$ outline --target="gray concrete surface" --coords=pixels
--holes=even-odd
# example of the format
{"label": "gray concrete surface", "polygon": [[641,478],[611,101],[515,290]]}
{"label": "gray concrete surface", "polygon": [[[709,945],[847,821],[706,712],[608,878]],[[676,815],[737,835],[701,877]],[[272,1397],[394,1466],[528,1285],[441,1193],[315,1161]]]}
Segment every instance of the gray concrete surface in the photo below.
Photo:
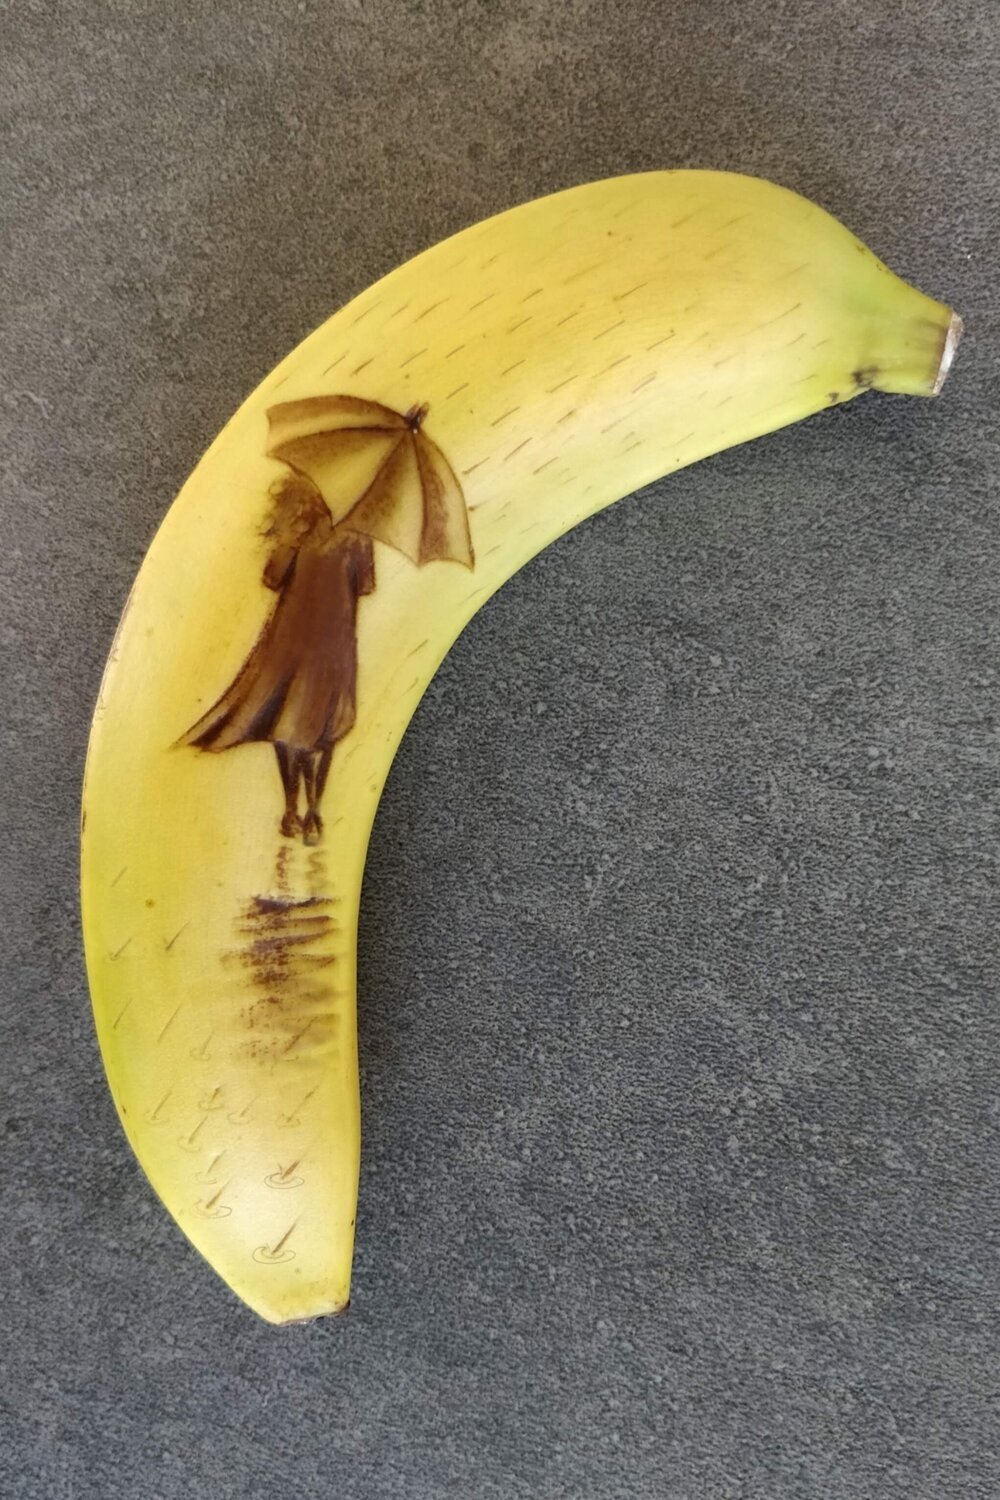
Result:
{"label": "gray concrete surface", "polygon": [[[529,1500],[946,1500],[999,1494],[998,778],[998,15],[991,0],[883,6],[840,0],[530,4],[300,0],[21,0],[0,18],[3,130],[2,891],[0,1492],[17,1500],[297,1497]],[[196,458],[246,392],[331,309],[437,238],[517,201],[590,178],[665,165],[709,165],[763,174],[823,201],[904,275],[960,308],[969,328],[947,392],[936,405],[873,396],[656,485],[585,525],[529,567],[472,624],[422,704],[394,767],[372,844],[360,936],[365,1147],[354,1304],[346,1320],[281,1331],[256,1323],[197,1258],[153,1200],[115,1123],[92,1033],[76,916],[76,813],[89,714],[118,613],[152,532]]]}

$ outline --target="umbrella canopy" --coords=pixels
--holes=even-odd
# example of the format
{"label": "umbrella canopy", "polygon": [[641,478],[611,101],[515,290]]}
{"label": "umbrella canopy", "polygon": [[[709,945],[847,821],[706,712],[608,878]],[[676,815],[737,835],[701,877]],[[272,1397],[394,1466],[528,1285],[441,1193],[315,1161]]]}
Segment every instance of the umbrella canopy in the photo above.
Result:
{"label": "umbrella canopy", "polygon": [[373,401],[342,394],[281,403],[267,410],[270,427],[267,452],[311,480],[319,490],[334,520],[395,548],[419,566],[434,560],[454,560],[473,567],[473,556],[465,498],[460,483],[442,451],[420,430],[428,406],[413,407],[405,415]]}

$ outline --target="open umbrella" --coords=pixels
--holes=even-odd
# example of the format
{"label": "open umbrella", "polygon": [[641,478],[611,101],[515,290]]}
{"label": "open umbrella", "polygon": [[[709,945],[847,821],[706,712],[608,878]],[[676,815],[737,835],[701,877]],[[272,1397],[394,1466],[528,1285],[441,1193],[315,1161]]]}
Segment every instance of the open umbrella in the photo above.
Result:
{"label": "open umbrella", "polygon": [[282,403],[268,409],[269,431],[268,453],[309,478],[317,486],[335,521],[397,549],[418,566],[434,560],[452,560],[474,566],[465,496],[457,477],[439,447],[420,430],[428,406],[413,406],[405,415],[371,400],[334,394]]}

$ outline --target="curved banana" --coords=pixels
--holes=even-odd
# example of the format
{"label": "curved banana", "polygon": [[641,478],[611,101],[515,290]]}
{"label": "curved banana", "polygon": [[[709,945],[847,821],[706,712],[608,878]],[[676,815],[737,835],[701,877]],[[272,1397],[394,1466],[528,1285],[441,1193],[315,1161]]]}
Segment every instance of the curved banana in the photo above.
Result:
{"label": "curved banana", "polygon": [[355,1012],[355,937],[367,837],[394,750],[435,669],[469,618],[523,563],[579,521],[663,474],[873,388],[928,396],[939,390],[961,326],[948,309],[901,282],[840,224],[806,200],[759,179],[680,170],[619,177],[536,200],[467,229],[389,274],[313,332],[250,396],[196,467],[151,545],[116,634],[94,718],[85,780],[82,885],[87,962],[103,1061],[126,1134],[154,1187],[191,1241],[246,1303],[274,1323],[338,1312],[348,1301],[360,1148]]}

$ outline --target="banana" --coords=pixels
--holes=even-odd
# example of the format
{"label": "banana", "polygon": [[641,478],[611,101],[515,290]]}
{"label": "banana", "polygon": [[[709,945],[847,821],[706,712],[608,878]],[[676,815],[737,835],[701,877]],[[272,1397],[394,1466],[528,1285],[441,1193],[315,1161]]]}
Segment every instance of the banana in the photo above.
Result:
{"label": "banana", "polygon": [[192,1243],[252,1310],[278,1324],[335,1313],[348,1304],[360,1150],[355,1004],[356,928],[367,839],[393,753],[432,675],[465,623],[514,571],[570,527],[657,477],[870,389],[931,396],[941,387],[961,326],[949,309],[902,282],[842,225],[802,197],[761,180],[702,170],[627,175],[570,189],[494,216],[425,251],[340,309],[281,363],[244,403],[196,467],[155,536],[116,632],[93,720],[83,797],[82,908],[89,981],[106,1074],[125,1132],[152,1185]]}

